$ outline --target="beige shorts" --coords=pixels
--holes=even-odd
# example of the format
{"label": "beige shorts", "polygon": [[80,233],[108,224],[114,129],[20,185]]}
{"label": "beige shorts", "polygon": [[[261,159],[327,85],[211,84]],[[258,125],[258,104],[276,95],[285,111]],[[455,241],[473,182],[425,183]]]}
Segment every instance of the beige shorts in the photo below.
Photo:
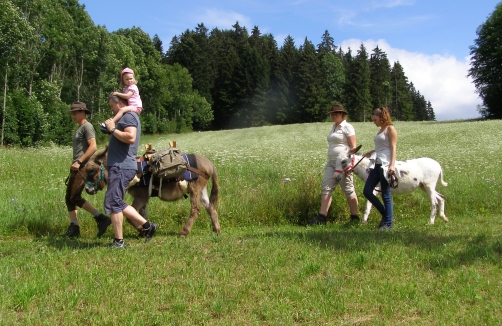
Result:
{"label": "beige shorts", "polygon": [[353,185],[353,174],[348,175],[342,178],[339,183],[334,177],[335,165],[336,161],[332,160],[333,161],[328,161],[326,165],[322,183],[321,188],[321,195],[331,194],[335,190],[336,186],[340,183],[341,190],[342,190],[347,198],[351,197],[354,195],[356,195],[354,186]]}

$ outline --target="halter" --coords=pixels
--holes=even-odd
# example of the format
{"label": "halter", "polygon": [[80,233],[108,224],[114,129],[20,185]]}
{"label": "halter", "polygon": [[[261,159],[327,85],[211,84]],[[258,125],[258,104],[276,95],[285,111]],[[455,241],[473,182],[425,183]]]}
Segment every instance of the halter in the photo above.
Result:
{"label": "halter", "polygon": [[91,187],[97,192],[100,190],[97,184],[100,182],[105,180],[105,176],[104,178],[105,173],[105,169],[103,164],[101,164],[100,167],[100,172],[101,170],[100,177],[93,183],[89,181],[85,178],[84,177],[80,171],[79,169],[79,172],[82,177],[87,185]]}
{"label": "halter", "polygon": [[[355,155],[352,154],[351,157],[351,162],[345,169],[341,170],[334,170],[335,173],[339,173],[342,174],[342,173],[346,176],[352,173],[352,171],[355,167],[354,163],[355,161]],[[358,163],[359,165],[359,162]],[[357,164],[356,165],[357,167]]]}

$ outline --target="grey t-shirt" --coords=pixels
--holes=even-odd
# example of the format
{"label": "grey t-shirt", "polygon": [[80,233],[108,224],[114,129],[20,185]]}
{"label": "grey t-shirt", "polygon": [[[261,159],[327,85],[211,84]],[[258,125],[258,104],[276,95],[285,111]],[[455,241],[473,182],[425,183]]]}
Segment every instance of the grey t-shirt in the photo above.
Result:
{"label": "grey t-shirt", "polygon": [[87,121],[82,124],[82,125],[78,127],[73,138],[73,161],[77,160],[80,157],[86,152],[89,146],[88,140],[95,137],[95,131],[92,125]]}
{"label": "grey t-shirt", "polygon": [[137,114],[133,112],[126,112],[116,125],[116,129],[122,131],[126,128],[132,126],[137,128],[136,139],[134,144],[127,144],[122,142],[112,135],[110,137],[108,149],[108,155],[107,164],[109,167],[114,166],[120,167],[122,169],[137,169],[136,157],[138,150],[141,130],[141,126],[139,118]]}

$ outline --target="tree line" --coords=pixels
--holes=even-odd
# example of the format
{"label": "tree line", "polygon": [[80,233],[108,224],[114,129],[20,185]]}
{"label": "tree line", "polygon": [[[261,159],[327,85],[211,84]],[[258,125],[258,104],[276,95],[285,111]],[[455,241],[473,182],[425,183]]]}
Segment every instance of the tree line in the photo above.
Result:
{"label": "tree line", "polygon": [[[187,68],[193,79],[193,86],[211,105],[215,118],[210,127],[217,129],[322,121],[326,121],[328,108],[335,103],[340,103],[347,107],[351,121],[367,121],[373,108],[384,106],[389,108],[394,118],[398,120],[436,120],[432,106],[407,78],[399,62],[390,63],[386,54],[377,46],[370,55],[362,43],[354,54],[350,48],[345,54],[327,31],[322,35],[321,43],[316,46],[306,38],[298,49],[292,36],[287,36],[280,49],[272,34],[262,34],[256,25],[250,33],[236,22],[230,30],[214,29],[210,31],[201,23],[193,30],[188,30],[172,39],[168,49],[163,55],[163,62],[170,64],[178,63]],[[162,52],[161,43],[157,39],[157,48]]]}
{"label": "tree line", "polygon": [[49,142],[66,145],[71,143],[73,125],[68,111],[70,103],[78,100],[86,103],[93,113],[89,120],[95,125],[110,115],[106,99],[111,91],[119,91],[119,73],[126,66],[135,71],[144,107],[141,117],[144,134],[165,133],[322,121],[326,121],[328,108],[334,103],[342,103],[349,110],[351,121],[367,121],[372,108],[384,105],[390,109],[394,118],[400,120],[435,120],[433,108],[407,78],[399,61],[391,66],[385,53],[377,47],[369,54],[363,45],[353,54],[350,49],[345,53],[336,45],[327,30],[316,47],[307,38],[298,49],[292,37],[288,35],[280,49],[272,34],[261,34],[257,26],[250,33],[237,22],[230,30],[214,29],[210,31],[201,23],[193,30],[188,30],[173,38],[166,52],[157,34],[153,38],[136,26],[111,32],[105,26],[95,25],[79,0],[1,0],[0,5],[0,70],[3,81],[3,91],[1,95],[1,144],[32,146]]}

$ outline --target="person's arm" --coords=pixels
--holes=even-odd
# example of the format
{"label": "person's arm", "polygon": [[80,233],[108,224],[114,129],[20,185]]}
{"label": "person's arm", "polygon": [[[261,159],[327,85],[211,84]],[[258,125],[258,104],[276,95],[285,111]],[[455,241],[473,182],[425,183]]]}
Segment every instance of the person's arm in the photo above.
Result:
{"label": "person's arm", "polygon": [[96,151],[97,149],[96,140],[94,137],[87,140],[88,146],[88,147],[84,154],[80,157],[74,162],[73,163],[71,167],[72,170],[78,170],[81,164],[78,162],[84,162],[88,160]]}
{"label": "person's arm", "polygon": [[127,100],[133,95],[133,90],[132,92],[131,90],[126,93],[116,92],[112,92],[112,95],[120,97]]}
{"label": "person's arm", "polygon": [[120,108],[116,115],[112,118],[114,120],[115,124],[121,119],[124,114],[131,111],[131,107],[130,106],[126,106],[121,108]]}
{"label": "person's arm", "polygon": [[390,144],[391,156],[389,165],[388,170],[388,174],[393,174],[395,171],[395,167],[394,169],[396,158],[396,154],[397,136],[397,132],[394,126],[389,126],[387,132],[387,136],[388,134]]}
{"label": "person's arm", "polygon": [[349,150],[353,149],[357,146],[355,130],[351,124],[346,123],[343,131],[346,139],[347,139],[347,142]]}
{"label": "person's arm", "polygon": [[111,131],[114,130],[111,134],[115,137],[120,141],[127,144],[134,144],[136,140],[137,128],[138,127],[133,126],[129,126],[124,129],[124,131],[121,131],[117,129],[115,129],[116,127],[115,123],[112,118],[105,120],[106,127]]}
{"label": "person's arm", "polygon": [[367,152],[362,155],[369,158],[375,151],[376,150],[371,150]]}
{"label": "person's arm", "polygon": [[348,136],[347,139],[349,149],[353,149],[355,148],[357,143],[356,140],[356,135],[351,135],[353,136]]}

